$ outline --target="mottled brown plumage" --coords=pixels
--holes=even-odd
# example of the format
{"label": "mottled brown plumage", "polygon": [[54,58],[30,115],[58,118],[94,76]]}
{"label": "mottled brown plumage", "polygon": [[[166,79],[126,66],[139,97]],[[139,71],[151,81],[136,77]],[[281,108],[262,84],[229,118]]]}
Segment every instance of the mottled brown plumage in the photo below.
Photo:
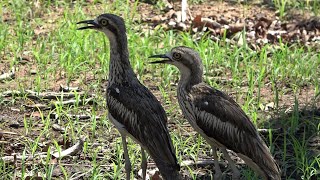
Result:
{"label": "mottled brown plumage", "polygon": [[163,58],[167,60],[153,62],[156,63],[167,63],[177,66],[181,74],[177,91],[179,104],[185,117],[186,117],[194,129],[203,136],[212,147],[215,158],[215,179],[221,179],[221,172],[216,159],[216,147],[222,151],[229,163],[233,172],[233,179],[240,179],[240,174],[225,149],[229,149],[237,153],[239,157],[243,159],[247,164],[265,179],[270,180],[277,180],[281,179],[280,170],[264,142],[260,137],[256,129],[250,119],[240,107],[232,98],[220,91],[215,89],[204,83],[202,79],[203,73],[203,66],[199,55],[191,48],[181,46],[172,49],[168,54],[151,56]]}
{"label": "mottled brown plumage", "polygon": [[127,175],[126,178],[130,179],[131,164],[129,159],[126,140],[126,136],[129,136],[142,147],[142,161],[143,179],[146,179],[146,170],[147,162],[145,157],[144,150],[148,152],[155,162],[160,172],[164,179],[175,180],[180,178],[179,171],[180,167],[176,158],[175,153],[167,127],[167,119],[166,114],[160,103],[148,89],[140,83],[133,71],[130,64],[125,25],[123,19],[118,16],[111,14],[102,14],[94,20],[82,21],[78,23],[87,23],[89,25],[78,29],[94,29],[104,32],[108,37],[110,44],[110,55],[109,78],[107,88],[107,106],[109,111],[108,116],[110,120],[118,129],[122,137],[124,150],[124,154],[126,162],[125,166]]}

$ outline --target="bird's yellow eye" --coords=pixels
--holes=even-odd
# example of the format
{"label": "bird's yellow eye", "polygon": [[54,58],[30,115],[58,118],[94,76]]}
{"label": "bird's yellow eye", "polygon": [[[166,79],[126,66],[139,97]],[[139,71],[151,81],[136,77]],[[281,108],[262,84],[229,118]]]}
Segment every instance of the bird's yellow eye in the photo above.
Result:
{"label": "bird's yellow eye", "polygon": [[177,52],[174,52],[172,55],[173,59],[178,60],[182,59],[181,58],[181,54]]}
{"label": "bird's yellow eye", "polygon": [[108,25],[108,20],[104,19],[103,18],[100,22],[101,25],[104,26]]}

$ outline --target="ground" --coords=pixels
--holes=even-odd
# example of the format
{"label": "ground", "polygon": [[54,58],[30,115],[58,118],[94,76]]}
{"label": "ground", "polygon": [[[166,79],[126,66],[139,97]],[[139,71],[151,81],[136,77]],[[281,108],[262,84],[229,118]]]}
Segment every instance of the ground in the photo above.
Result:
{"label": "ground", "polygon": [[[108,43],[102,34],[91,31],[76,31],[76,22],[94,18],[99,14],[107,12],[121,15],[126,20],[131,63],[138,77],[156,96],[161,102],[168,114],[170,132],[176,151],[178,159],[182,166],[181,173],[186,179],[213,179],[214,167],[209,146],[190,126],[180,112],[175,93],[179,76],[175,68],[168,66],[153,66],[149,64],[148,56],[165,52],[178,45],[190,46],[200,52],[204,65],[206,82],[232,96],[240,105],[253,121],[273,154],[281,169],[283,179],[319,179],[320,153],[320,97],[319,93],[320,71],[319,40],[320,24],[317,10],[319,6],[316,1],[307,1],[311,4],[289,3],[283,12],[278,0],[273,4],[264,4],[260,2],[196,1],[189,2],[191,16],[183,23],[179,18],[180,2],[173,2],[173,8],[168,8],[162,1],[152,4],[136,1],[112,1],[105,3],[94,1],[72,2],[46,2],[42,1],[30,2],[21,0],[13,3],[2,2],[0,34],[0,85],[0,173],[5,179],[26,178],[44,179],[64,177],[68,179],[125,179],[122,144],[119,132],[108,122],[105,101],[105,88],[108,78]],[[129,140],[129,153],[133,167],[133,176],[139,179],[140,149],[134,142]],[[234,153],[230,152],[242,173],[242,179],[259,179]],[[225,179],[231,178],[231,172],[221,154],[220,160]],[[149,175],[156,179],[155,166],[149,156],[148,163]]]}

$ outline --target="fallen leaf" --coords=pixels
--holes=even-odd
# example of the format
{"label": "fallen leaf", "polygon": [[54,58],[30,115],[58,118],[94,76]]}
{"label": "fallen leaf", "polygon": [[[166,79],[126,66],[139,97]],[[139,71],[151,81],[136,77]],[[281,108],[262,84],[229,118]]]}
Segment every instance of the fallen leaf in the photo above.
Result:
{"label": "fallen leaf", "polygon": [[151,178],[151,180],[162,180],[160,177],[160,173],[161,172],[157,171],[155,173]]}

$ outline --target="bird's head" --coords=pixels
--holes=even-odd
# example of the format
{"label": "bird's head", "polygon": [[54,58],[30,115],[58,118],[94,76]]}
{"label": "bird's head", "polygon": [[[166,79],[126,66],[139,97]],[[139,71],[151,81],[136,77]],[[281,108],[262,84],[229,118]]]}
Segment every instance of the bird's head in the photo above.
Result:
{"label": "bird's head", "polygon": [[201,59],[199,55],[196,51],[191,48],[183,46],[179,46],[174,48],[169,52],[165,54],[154,55],[149,57],[150,58],[162,58],[163,60],[151,62],[152,64],[163,63],[175,65],[183,74],[185,71],[189,71],[195,73],[202,73],[202,64]]}
{"label": "bird's head", "polygon": [[87,20],[78,22],[77,24],[87,24],[87,26],[81,27],[77,30],[92,29],[104,32],[109,38],[119,37],[119,35],[125,34],[126,30],[124,20],[120,17],[116,15],[112,14],[101,14],[103,15],[99,15],[96,19],[92,20]]}

